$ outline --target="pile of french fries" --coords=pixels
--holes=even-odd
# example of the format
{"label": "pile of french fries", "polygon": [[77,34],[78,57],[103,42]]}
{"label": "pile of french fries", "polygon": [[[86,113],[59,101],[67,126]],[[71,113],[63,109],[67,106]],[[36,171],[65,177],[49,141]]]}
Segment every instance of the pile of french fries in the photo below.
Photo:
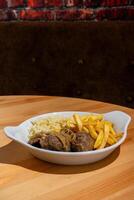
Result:
{"label": "pile of french fries", "polygon": [[83,131],[89,134],[90,134],[91,137],[95,139],[94,148],[95,149],[101,149],[107,146],[110,146],[114,144],[122,137],[122,133],[116,133],[111,122],[104,120],[104,119],[103,115],[85,115],[81,116],[77,114],[74,114],[73,117],[67,120],[67,125],[70,129],[78,131]]}

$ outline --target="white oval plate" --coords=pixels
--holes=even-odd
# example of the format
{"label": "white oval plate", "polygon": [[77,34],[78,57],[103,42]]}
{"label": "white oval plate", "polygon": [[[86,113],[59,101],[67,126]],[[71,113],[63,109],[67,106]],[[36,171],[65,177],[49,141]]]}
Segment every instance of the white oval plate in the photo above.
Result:
{"label": "white oval plate", "polygon": [[18,126],[14,127],[12,126],[3,128],[7,136],[12,139],[19,143],[25,147],[36,157],[42,160],[43,160],[54,163],[68,165],[79,165],[83,164],[92,163],[103,159],[115,150],[119,145],[123,143],[126,138],[127,134],[127,128],[131,120],[131,117],[125,113],[120,111],[115,111],[102,114],[104,115],[104,119],[111,121],[115,125],[115,129],[118,131],[123,132],[123,137],[115,144],[109,147],[107,147],[103,149],[91,151],[79,152],[61,152],[43,149],[35,147],[29,144],[28,143],[28,134],[29,134],[28,130],[31,126],[32,124],[31,122],[38,119],[47,118],[53,116],[69,117],[73,115],[74,113],[78,113],[79,115],[92,114],[96,114],[97,116],[97,113],[84,112],[71,111],[67,111],[69,112],[62,112],[48,113],[31,118],[25,121]]}

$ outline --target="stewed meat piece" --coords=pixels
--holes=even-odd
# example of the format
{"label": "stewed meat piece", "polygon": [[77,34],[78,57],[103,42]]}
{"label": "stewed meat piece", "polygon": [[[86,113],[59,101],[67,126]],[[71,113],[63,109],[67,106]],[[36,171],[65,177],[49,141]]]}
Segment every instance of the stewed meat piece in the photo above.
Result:
{"label": "stewed meat piece", "polygon": [[29,140],[29,143],[34,146],[46,149],[58,151],[70,151],[70,142],[67,135],[62,133],[58,134],[51,133],[47,134],[43,134],[43,132],[41,136],[39,134],[36,138],[32,139]]}
{"label": "stewed meat piece", "polygon": [[42,148],[52,150],[58,151],[62,151],[63,149],[63,145],[61,141],[60,142],[59,138],[53,135],[49,134],[45,135],[42,135],[42,137],[39,136],[30,140],[29,139],[29,144],[33,145],[33,146]]}
{"label": "stewed meat piece", "polygon": [[75,139],[72,140],[71,145],[71,150],[75,152],[88,151],[93,149],[94,144],[95,140],[88,134],[85,132],[78,132],[74,134],[76,135]]}
{"label": "stewed meat piece", "polygon": [[41,148],[41,146],[40,142],[41,138],[39,137],[35,137],[37,138],[33,138],[29,140],[29,144],[31,144],[33,146]]}
{"label": "stewed meat piece", "polygon": [[57,136],[49,134],[47,135],[42,137],[40,141],[41,147],[47,149],[52,150],[59,151],[63,150],[63,146],[62,143]]}

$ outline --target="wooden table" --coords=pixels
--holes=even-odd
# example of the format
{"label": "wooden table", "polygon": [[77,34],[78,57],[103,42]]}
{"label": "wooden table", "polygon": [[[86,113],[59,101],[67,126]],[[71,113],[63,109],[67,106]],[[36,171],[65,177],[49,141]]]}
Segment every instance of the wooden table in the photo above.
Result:
{"label": "wooden table", "polygon": [[[120,106],[94,101],[60,97],[27,96],[5,96],[0,98],[0,124],[1,128],[0,133],[0,200],[78,200],[134,200],[134,137],[134,110]],[[129,127],[128,135],[127,139],[123,145],[112,153],[109,157],[97,163],[81,166],[62,166],[41,161],[35,158],[23,147],[12,141],[5,136],[3,132],[3,127],[10,125],[16,125],[32,116],[47,112],[60,111],[64,111],[67,110],[73,110],[88,111],[102,113],[114,110],[119,110],[124,111],[132,116],[132,121]]]}

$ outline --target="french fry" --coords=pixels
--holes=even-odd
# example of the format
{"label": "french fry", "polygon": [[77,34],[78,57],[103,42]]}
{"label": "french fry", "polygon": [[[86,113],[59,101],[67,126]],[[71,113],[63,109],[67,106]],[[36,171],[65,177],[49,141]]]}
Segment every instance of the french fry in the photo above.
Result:
{"label": "french fry", "polygon": [[112,126],[110,126],[110,131],[114,137],[115,135],[116,137],[116,134]]}
{"label": "french fry", "polygon": [[92,138],[97,139],[98,135],[92,125],[89,124],[89,132],[92,137]]}
{"label": "french fry", "polygon": [[99,121],[96,122],[95,130],[98,132],[100,132],[101,129],[103,129],[104,123],[105,122]]}
{"label": "french fry", "polygon": [[110,130],[109,125],[110,124],[106,123],[104,125],[104,135],[103,140],[99,148],[100,149],[104,148],[105,147],[109,136],[109,130],[110,132],[109,128]]}
{"label": "french fry", "polygon": [[94,145],[94,149],[100,148],[99,147],[102,143],[104,135],[103,132],[103,131],[102,129],[99,133]]}
{"label": "french fry", "polygon": [[88,121],[90,120],[86,119],[82,121],[83,126],[87,126],[88,125]]}
{"label": "french fry", "polygon": [[89,122],[88,123],[93,126],[97,125],[96,124],[96,121],[89,119]]}
{"label": "french fry", "polygon": [[90,117],[86,115],[82,115],[84,116],[81,116],[81,121],[84,122],[86,121],[87,122],[89,118]]}
{"label": "french fry", "polygon": [[116,144],[117,140],[115,137],[116,136],[113,136],[110,132],[109,136]]}
{"label": "french fry", "polygon": [[116,134],[116,139],[118,140],[122,137],[123,133],[120,133]]}
{"label": "french fry", "polygon": [[83,126],[80,118],[78,114],[74,114],[73,117],[76,123],[79,130],[80,131],[81,131]]}
{"label": "french fry", "polygon": [[90,115],[89,118],[89,120],[94,120],[92,121],[98,120],[102,120],[103,119],[103,115]]}
{"label": "french fry", "polygon": [[83,127],[83,131],[86,131],[84,132],[89,133],[88,127],[87,129],[84,125]]}
{"label": "french fry", "polygon": [[108,125],[112,127],[113,126],[112,122],[105,120],[103,121],[108,124]]}
{"label": "french fry", "polygon": [[107,142],[109,145],[113,145],[114,143],[114,142],[109,136]]}

